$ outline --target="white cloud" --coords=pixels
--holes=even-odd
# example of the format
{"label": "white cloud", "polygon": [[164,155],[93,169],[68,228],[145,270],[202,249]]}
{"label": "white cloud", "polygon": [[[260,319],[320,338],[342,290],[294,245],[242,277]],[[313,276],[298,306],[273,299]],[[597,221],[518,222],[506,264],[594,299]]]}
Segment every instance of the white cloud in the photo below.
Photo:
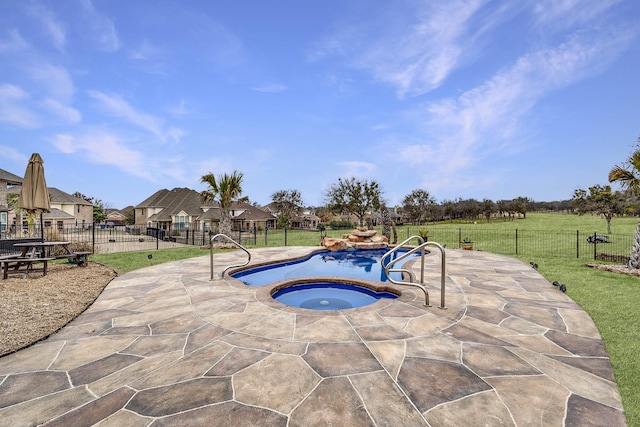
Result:
{"label": "white cloud", "polygon": [[260,86],[252,87],[251,89],[255,91],[269,93],[278,93],[287,90],[287,86],[282,84],[274,83],[269,83],[271,84],[267,84]]}
{"label": "white cloud", "polygon": [[59,134],[49,140],[53,146],[63,153],[71,155],[79,154],[85,157],[91,163],[114,166],[123,172],[152,182],[157,181],[151,168],[148,157],[139,151],[134,150],[126,146],[125,141],[116,135],[100,129],[93,129],[80,135]]}
{"label": "white cloud", "polygon": [[54,46],[59,50],[64,50],[66,39],[66,28],[58,19],[55,13],[44,5],[39,3],[31,3],[30,12],[39,19],[40,19],[45,29],[48,33]]}
{"label": "white cloud", "polygon": [[20,164],[21,163],[27,164],[28,160],[28,157],[14,147],[4,145],[0,145],[0,157],[10,160],[12,162]]}
{"label": "white cloud", "polygon": [[43,108],[54,114],[65,121],[70,124],[77,124],[82,120],[82,116],[80,112],[76,109],[51,98],[47,98],[41,104]]}
{"label": "white cloud", "polygon": [[182,129],[173,127],[171,127],[166,132],[168,136],[172,138],[175,142],[179,143],[183,137],[188,133]]}
{"label": "white cloud", "polygon": [[28,68],[29,75],[33,80],[37,82],[53,97],[64,102],[71,100],[74,94],[75,90],[73,81],[70,75],[66,69],[43,62],[32,63]]}
{"label": "white cloud", "polygon": [[599,17],[608,9],[621,1],[619,0],[539,0],[535,2],[533,11],[538,23],[542,25],[556,25],[561,28],[589,22]]}
{"label": "white cloud", "polygon": [[[309,60],[318,60],[333,53],[345,57],[352,66],[370,71],[377,79],[394,86],[400,97],[421,95],[439,87],[460,64],[466,51],[471,49],[474,38],[472,20],[488,0],[454,0],[446,2],[425,2],[406,13],[397,15],[403,17],[396,19],[394,14],[386,14],[371,29],[364,26],[336,31],[336,35],[326,38],[309,56]],[[480,30],[486,31],[490,24],[486,23]]]}
{"label": "white cloud", "polygon": [[28,108],[24,104],[31,96],[19,87],[11,84],[0,84],[0,120],[9,123],[25,128],[33,128],[39,126],[39,121],[37,116]]}
{"label": "white cloud", "polygon": [[515,135],[522,131],[522,120],[541,99],[552,92],[558,90],[594,74],[610,64],[629,43],[632,38],[630,33],[613,31],[608,33],[572,35],[566,42],[553,48],[543,49],[521,57],[512,66],[501,71],[492,78],[476,88],[467,91],[455,98],[450,98],[428,104],[423,111],[427,118],[421,129],[428,143],[417,142],[406,146],[400,150],[402,161],[415,167],[428,168],[435,179],[446,182],[465,169],[478,163],[484,158],[509,149],[518,150]]}
{"label": "white cloud", "polygon": [[18,31],[14,30],[8,31],[9,37],[8,39],[0,39],[0,54],[6,54],[20,52],[26,50],[29,46],[25,40],[22,37]]}
{"label": "white cloud", "polygon": [[90,90],[86,92],[90,97],[94,98],[105,111],[113,116],[120,117],[132,124],[150,132],[155,135],[163,141],[165,141],[167,136],[163,129],[163,121],[155,116],[137,111],[126,101],[121,96],[113,94],[106,94],[102,92],[94,90]]}
{"label": "white cloud", "polygon": [[91,0],[81,0],[84,17],[81,23],[87,27],[86,34],[98,45],[99,49],[110,52],[118,51],[120,47],[120,42],[117,31],[113,22],[107,17],[99,13],[95,8]]}
{"label": "white cloud", "polygon": [[167,112],[173,116],[178,117],[182,117],[190,113],[189,109],[187,108],[186,103],[184,99],[181,99],[179,103],[176,105],[171,106],[167,108]]}
{"label": "white cloud", "polygon": [[61,152],[67,154],[71,154],[77,151],[80,147],[76,144],[73,136],[66,134],[58,134],[54,137],[49,140],[54,146],[56,148]]}
{"label": "white cloud", "polygon": [[340,176],[347,177],[369,178],[374,176],[376,169],[376,165],[372,163],[365,162],[359,161],[344,161],[342,162],[338,162],[338,166],[340,167]]}

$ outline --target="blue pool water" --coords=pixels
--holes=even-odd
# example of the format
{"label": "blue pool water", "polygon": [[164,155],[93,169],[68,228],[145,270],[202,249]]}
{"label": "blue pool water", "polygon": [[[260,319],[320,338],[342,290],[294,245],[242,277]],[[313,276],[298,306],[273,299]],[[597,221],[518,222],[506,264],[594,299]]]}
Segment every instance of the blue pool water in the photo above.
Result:
{"label": "blue pool water", "polygon": [[[385,273],[380,264],[381,258],[389,249],[375,249],[373,250],[352,250],[332,252],[328,251],[319,252],[301,260],[279,263],[249,269],[232,274],[231,277],[238,279],[250,286],[263,286],[277,281],[296,278],[325,276],[341,277],[386,282],[387,278]],[[393,279],[401,280],[400,273],[394,273]],[[401,264],[396,264],[393,268],[398,268]],[[402,250],[396,253],[403,254]],[[394,253],[393,257],[398,256]]]}
{"label": "blue pool water", "polygon": [[371,289],[360,286],[337,283],[333,283],[317,282],[300,284],[285,288],[279,290],[272,295],[274,299],[284,304],[294,307],[316,310],[337,310],[355,308],[365,306],[373,303],[382,298],[398,298],[396,294],[384,291],[378,292]]}

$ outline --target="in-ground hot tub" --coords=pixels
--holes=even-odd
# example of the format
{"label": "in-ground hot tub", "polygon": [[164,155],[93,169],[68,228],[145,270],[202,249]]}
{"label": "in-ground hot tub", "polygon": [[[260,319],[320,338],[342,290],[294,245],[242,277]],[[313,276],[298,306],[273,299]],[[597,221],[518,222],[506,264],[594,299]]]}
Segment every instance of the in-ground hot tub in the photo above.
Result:
{"label": "in-ground hot tub", "polygon": [[319,280],[320,281],[309,281],[291,282],[286,285],[276,288],[272,292],[272,296],[276,301],[292,307],[316,310],[339,310],[363,307],[374,303],[383,298],[390,299],[398,298],[399,293],[388,289],[375,289],[355,282]]}

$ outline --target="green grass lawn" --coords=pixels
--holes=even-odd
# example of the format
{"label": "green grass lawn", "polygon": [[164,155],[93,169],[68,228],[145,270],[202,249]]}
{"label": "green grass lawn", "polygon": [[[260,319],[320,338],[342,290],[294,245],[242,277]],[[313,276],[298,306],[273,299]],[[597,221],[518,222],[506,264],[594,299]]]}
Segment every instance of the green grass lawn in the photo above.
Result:
{"label": "green grass lawn", "polygon": [[[510,221],[493,220],[490,224],[480,220],[476,224],[464,223],[442,223],[408,227],[398,227],[400,241],[409,236],[418,234],[418,230],[422,228],[429,230],[430,240],[438,241],[439,236],[450,238],[449,247],[457,247],[458,230],[463,229],[465,234],[473,235],[473,229],[483,230],[472,240],[487,239],[487,246],[481,249],[517,257],[526,263],[535,261],[541,274],[551,282],[556,281],[567,285],[567,294],[583,308],[593,319],[599,330],[609,354],[623,402],[628,426],[640,426],[640,309],[640,278],[636,277],[600,271],[585,267],[585,259],[579,259],[572,255],[577,243],[571,238],[558,249],[523,247],[518,255],[511,249],[514,232],[518,230],[521,239],[542,233],[571,236],[578,231],[580,245],[586,236],[593,233],[606,234],[607,229],[605,220],[593,215],[578,216],[565,214],[550,214],[529,213],[526,218]],[[123,273],[147,266],[190,257],[208,255],[208,251],[196,247],[140,252],[93,255],[92,260],[112,266]],[[626,236],[630,243],[638,222],[638,218],[613,218],[612,233],[618,236]],[[319,234],[315,232],[297,233],[287,235],[287,245],[316,246],[319,242]],[[274,232],[268,246],[284,245],[284,237]],[[329,234],[337,237],[348,231],[335,231]],[[262,237],[258,237],[255,246],[264,246]],[[486,230],[492,232],[490,241],[485,235]],[[500,239],[510,239],[506,243]],[[628,242],[628,252],[632,248]]]}

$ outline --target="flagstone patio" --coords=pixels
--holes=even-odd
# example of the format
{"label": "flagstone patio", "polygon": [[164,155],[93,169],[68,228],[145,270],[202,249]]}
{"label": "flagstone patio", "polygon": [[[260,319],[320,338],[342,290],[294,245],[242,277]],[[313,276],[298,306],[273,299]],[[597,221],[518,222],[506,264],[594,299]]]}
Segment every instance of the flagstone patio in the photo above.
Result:
{"label": "flagstone patio", "polygon": [[[413,289],[402,289],[403,297],[352,310],[325,312],[290,308],[271,300],[267,289],[247,287],[235,279],[209,281],[209,260],[206,256],[146,268],[122,275],[111,282],[91,308],[49,339],[0,359],[0,424],[15,426],[47,425],[52,426],[155,426],[246,425],[283,426],[343,425],[356,426],[488,425],[497,426],[626,425],[620,397],[605,348],[593,321],[581,308],[528,265],[508,257],[474,251],[447,250],[447,310],[437,308],[440,297],[437,253],[426,257],[433,307],[423,307],[424,296]],[[252,250],[253,263],[303,256],[318,248],[290,247]],[[216,267],[235,262],[241,255],[236,252],[215,256]]]}

